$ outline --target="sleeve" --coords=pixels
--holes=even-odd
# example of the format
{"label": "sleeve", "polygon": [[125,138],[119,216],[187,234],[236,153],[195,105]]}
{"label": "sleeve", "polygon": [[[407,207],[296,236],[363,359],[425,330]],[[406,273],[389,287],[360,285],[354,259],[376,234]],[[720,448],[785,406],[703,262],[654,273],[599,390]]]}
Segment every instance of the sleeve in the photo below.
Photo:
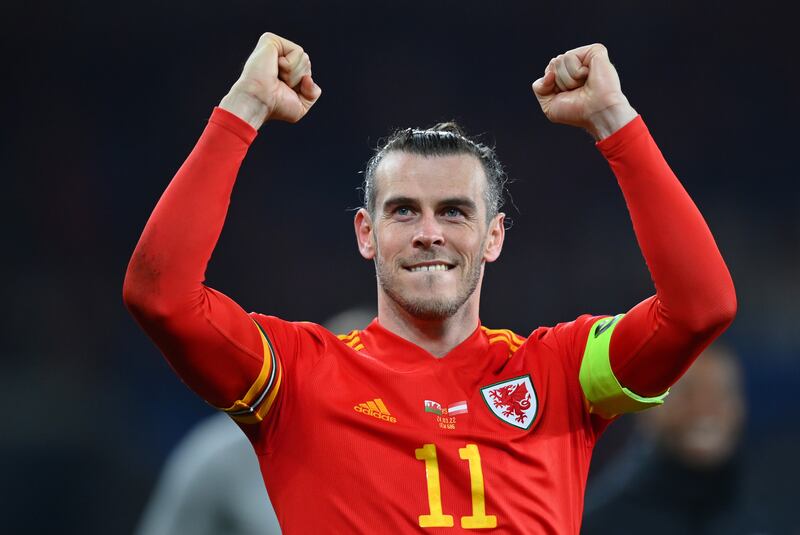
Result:
{"label": "sleeve", "polygon": [[699,211],[664,159],[641,118],[636,118],[613,135],[598,143],[598,147],[607,159],[616,176],[630,213],[635,233],[656,289],[656,294],[631,309],[627,314],[596,321],[587,334],[580,374],[581,386],[592,410],[608,418],[661,403],[668,389],[686,370],[703,349],[713,341],[732,321],[736,311],[736,295],[730,275],[708,227]]}
{"label": "sleeve", "polygon": [[234,300],[204,284],[206,267],[221,232],[239,168],[257,132],[233,114],[217,108],[192,152],[171,181],[151,214],[129,263],[123,288],[123,300],[133,316],[165,356],[171,366],[186,384],[207,402],[242,420],[264,416],[254,408],[263,408],[275,386],[281,382],[281,367],[277,364],[276,349],[265,337],[263,330]]}
{"label": "sleeve", "polygon": [[253,320],[261,339],[263,356],[260,372],[245,394],[227,407],[218,407],[238,423],[245,424],[254,424],[262,421],[272,406],[283,382],[283,365],[272,343],[261,325],[254,319]]}
{"label": "sleeve", "polygon": [[600,316],[585,314],[570,322],[560,323],[550,330],[557,343],[559,358],[567,377],[572,377],[578,393],[575,399],[589,414],[597,417],[598,431],[605,427],[608,421],[620,414],[641,411],[656,405],[662,404],[668,393],[664,392],[656,396],[642,396],[621,384],[611,366],[610,352],[609,348],[612,335],[626,314]]}
{"label": "sleeve", "polygon": [[663,403],[668,391],[656,396],[647,397],[641,396],[621,385],[612,368],[609,349],[612,335],[624,314],[619,314],[615,316],[598,319],[591,322],[580,366],[579,377],[580,384],[588,405],[589,412],[608,419],[620,414],[640,411]]}
{"label": "sleeve", "polygon": [[[308,379],[313,373],[326,351],[325,329],[319,325],[309,322],[289,322],[276,317],[253,313],[249,316],[258,330],[261,340],[264,358],[260,372],[242,397],[233,402],[229,407],[216,407],[223,411],[239,424],[259,424],[266,419],[273,407],[286,404],[287,392],[296,388],[294,378]],[[251,439],[255,436],[250,429]]]}

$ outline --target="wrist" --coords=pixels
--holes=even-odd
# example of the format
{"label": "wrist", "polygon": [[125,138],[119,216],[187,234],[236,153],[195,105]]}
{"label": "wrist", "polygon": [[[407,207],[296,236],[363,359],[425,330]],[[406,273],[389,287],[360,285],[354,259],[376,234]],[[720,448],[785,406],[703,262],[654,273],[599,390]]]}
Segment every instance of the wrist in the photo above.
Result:
{"label": "wrist", "polygon": [[258,130],[267,119],[269,112],[267,105],[260,99],[253,94],[253,92],[241,87],[236,83],[231,89],[222,99],[219,104],[219,107],[224,109],[250,124],[254,129]]}
{"label": "wrist", "polygon": [[638,114],[634,108],[629,104],[626,98],[622,95],[622,101],[613,104],[599,111],[594,113],[589,117],[587,129],[596,141],[600,141],[610,136],[634,119]]}

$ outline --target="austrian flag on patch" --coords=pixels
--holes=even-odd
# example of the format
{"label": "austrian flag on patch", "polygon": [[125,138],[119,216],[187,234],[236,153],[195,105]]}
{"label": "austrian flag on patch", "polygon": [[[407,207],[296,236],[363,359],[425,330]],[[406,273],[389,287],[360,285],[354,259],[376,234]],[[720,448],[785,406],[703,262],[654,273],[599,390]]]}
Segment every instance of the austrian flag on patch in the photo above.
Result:
{"label": "austrian flag on patch", "polygon": [[521,429],[529,429],[536,417],[538,406],[538,401],[532,381],[529,375],[525,375],[481,388],[481,394],[486,404],[492,413],[501,420],[508,424]]}
{"label": "austrian flag on patch", "polygon": [[467,401],[459,401],[449,405],[447,409],[447,414],[452,415],[466,413],[468,412],[467,407]]}

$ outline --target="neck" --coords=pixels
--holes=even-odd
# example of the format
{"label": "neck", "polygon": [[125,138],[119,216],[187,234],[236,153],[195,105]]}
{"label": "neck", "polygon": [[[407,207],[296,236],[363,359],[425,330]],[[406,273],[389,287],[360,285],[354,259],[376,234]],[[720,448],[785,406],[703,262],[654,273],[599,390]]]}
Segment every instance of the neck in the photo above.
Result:
{"label": "neck", "polygon": [[471,335],[479,324],[479,307],[480,285],[473,294],[454,315],[446,318],[428,319],[419,318],[410,314],[387,296],[379,288],[378,301],[378,320],[383,327],[395,334],[411,342],[437,357],[443,357]]}

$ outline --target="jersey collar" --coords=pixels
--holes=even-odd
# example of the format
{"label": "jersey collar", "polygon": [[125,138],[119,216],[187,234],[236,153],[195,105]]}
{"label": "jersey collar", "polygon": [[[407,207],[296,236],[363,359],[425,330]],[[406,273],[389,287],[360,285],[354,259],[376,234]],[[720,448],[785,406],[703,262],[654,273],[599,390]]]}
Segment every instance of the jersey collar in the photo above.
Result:
{"label": "jersey collar", "polygon": [[477,359],[485,356],[488,346],[488,341],[479,322],[474,331],[463,341],[442,357],[435,356],[419,346],[388,330],[376,318],[359,334],[367,354],[381,361],[392,368],[405,371],[432,366],[454,366],[469,365]]}

